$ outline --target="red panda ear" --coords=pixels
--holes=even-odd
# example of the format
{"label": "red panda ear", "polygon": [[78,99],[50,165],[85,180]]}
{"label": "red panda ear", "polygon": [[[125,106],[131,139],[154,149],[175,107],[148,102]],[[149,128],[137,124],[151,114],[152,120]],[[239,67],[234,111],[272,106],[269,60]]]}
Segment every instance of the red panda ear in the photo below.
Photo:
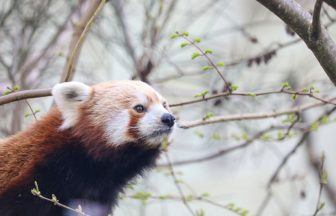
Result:
{"label": "red panda ear", "polygon": [[80,104],[88,100],[92,91],[91,87],[84,84],[80,82],[76,82],[66,82],[55,85],[52,89],[52,94],[58,107],[62,114],[64,121],[60,129],[66,129],[71,127],[76,124],[79,115],[79,111],[78,109]]}

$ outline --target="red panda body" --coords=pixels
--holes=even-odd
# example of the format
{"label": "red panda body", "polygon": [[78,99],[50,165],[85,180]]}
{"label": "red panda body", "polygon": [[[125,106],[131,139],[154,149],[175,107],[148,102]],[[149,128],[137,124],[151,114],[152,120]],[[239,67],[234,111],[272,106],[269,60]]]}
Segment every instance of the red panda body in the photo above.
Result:
{"label": "red panda body", "polygon": [[[93,89],[89,101],[81,102],[78,109],[81,113],[76,122],[70,127],[60,130],[66,120],[59,109],[55,108],[48,113],[46,117],[38,121],[30,128],[0,142],[0,216],[7,216],[37,216],[41,215],[56,216],[63,215],[65,210],[31,194],[31,190],[34,186],[34,180],[38,183],[40,191],[44,196],[49,197],[55,194],[60,203],[68,204],[74,200],[86,200],[99,203],[104,209],[103,215],[110,213],[112,207],[116,204],[118,195],[129,181],[147,169],[153,167],[160,154],[160,142],[156,145],[148,145],[147,135],[140,135],[140,129],[136,129],[141,117],[130,114],[127,123],[129,128],[126,132],[131,138],[119,144],[113,144],[104,130],[105,125],[96,121],[94,117],[96,113],[92,111],[92,103],[99,103],[92,99],[97,92]],[[157,139],[158,129],[150,133]],[[115,132],[108,127],[111,132]]]}

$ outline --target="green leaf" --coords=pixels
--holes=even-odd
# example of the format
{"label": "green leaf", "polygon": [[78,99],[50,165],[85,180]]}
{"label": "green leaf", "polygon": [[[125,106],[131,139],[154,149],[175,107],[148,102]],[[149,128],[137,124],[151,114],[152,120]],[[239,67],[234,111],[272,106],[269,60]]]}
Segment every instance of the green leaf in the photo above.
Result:
{"label": "green leaf", "polygon": [[203,52],[206,54],[212,54],[214,52],[210,49],[207,49]]}
{"label": "green leaf", "polygon": [[204,138],[204,133],[200,131],[195,131],[195,134],[200,138]]}
{"label": "green leaf", "polygon": [[297,98],[297,94],[291,94],[291,98],[294,102]]}
{"label": "green leaf", "polygon": [[162,200],[168,199],[170,196],[168,195],[160,195],[158,198]]}
{"label": "green leaf", "polygon": [[198,37],[194,39],[195,44],[196,43],[200,43],[201,42],[201,38]]}
{"label": "green leaf", "polygon": [[194,199],[193,195],[188,195],[184,198],[186,198],[186,201],[192,201]]}
{"label": "green leaf", "polygon": [[52,193],[52,199],[51,199],[55,206],[59,201],[54,193],[53,195]]}
{"label": "green leaf", "polygon": [[200,195],[203,197],[209,197],[211,195],[207,192],[205,192]]}
{"label": "green leaf", "polygon": [[182,42],[180,45],[181,48],[183,48],[189,45],[189,43],[187,42]]}
{"label": "green leaf", "polygon": [[218,62],[215,64],[219,67],[224,67],[225,66],[224,62]]}
{"label": "green leaf", "polygon": [[205,213],[203,209],[198,210],[196,212],[196,216],[205,216]]}
{"label": "green leaf", "polygon": [[215,115],[211,112],[207,112],[203,118],[203,120],[206,120],[214,116]]}
{"label": "green leaf", "polygon": [[14,91],[16,91],[20,90],[21,87],[18,85],[14,85],[13,88]]}
{"label": "green leaf", "polygon": [[3,96],[8,95],[11,93],[12,93],[12,91],[8,89],[7,89],[3,92]]}
{"label": "green leaf", "polygon": [[291,89],[291,87],[288,81],[282,83],[282,88],[287,89]]}
{"label": "green leaf", "polygon": [[40,196],[41,194],[40,190],[39,189],[38,185],[36,181],[34,181],[35,187],[36,188],[31,189],[31,193],[36,196]]}
{"label": "green leaf", "polygon": [[304,88],[302,91],[302,92],[307,93],[309,92],[308,88]]}
{"label": "green leaf", "polygon": [[212,70],[213,68],[214,67],[207,65],[209,66],[203,66],[202,69],[203,71]]}
{"label": "green leaf", "polygon": [[221,140],[221,138],[220,134],[216,133],[213,133],[211,137],[212,139],[217,141]]}
{"label": "green leaf", "polygon": [[174,34],[170,35],[171,40],[172,39],[175,39],[179,37],[179,35],[177,34]]}
{"label": "green leaf", "polygon": [[231,86],[231,90],[234,91],[238,90],[239,87],[237,85],[233,84]]}
{"label": "green leaf", "polygon": [[310,129],[312,131],[316,131],[317,130],[319,126],[319,122],[315,122],[311,124]]}
{"label": "green leaf", "polygon": [[191,59],[193,60],[201,55],[200,53],[195,52],[194,54],[193,52]]}
{"label": "green leaf", "polygon": [[277,139],[280,140],[282,140],[284,137],[284,133],[282,131],[278,131],[277,135]]}
{"label": "green leaf", "polygon": [[241,139],[241,137],[237,134],[234,133],[230,136],[237,141],[240,141]]}
{"label": "green leaf", "polygon": [[327,170],[322,170],[320,176],[321,180],[320,178],[320,183],[326,185],[328,182],[328,175],[326,171]]}
{"label": "green leaf", "polygon": [[24,115],[25,118],[29,117],[31,114],[30,112],[25,112]]}
{"label": "green leaf", "polygon": [[189,35],[189,33],[187,32],[183,32],[182,35],[188,37]]}
{"label": "green leaf", "polygon": [[320,203],[318,209],[319,211],[323,209],[325,205],[325,202],[321,202],[323,203]]}
{"label": "green leaf", "polygon": [[199,97],[203,98],[210,92],[207,90],[202,91],[204,92],[199,93],[194,96],[195,98],[199,98]]}
{"label": "green leaf", "polygon": [[310,92],[315,93],[319,93],[320,91],[318,88],[313,85],[312,84],[309,88]]}
{"label": "green leaf", "polygon": [[270,141],[271,137],[270,135],[265,133],[266,134],[264,134],[261,136],[261,140],[266,141]]}
{"label": "green leaf", "polygon": [[327,124],[329,121],[329,117],[327,116],[323,116],[320,122],[323,124]]}
{"label": "green leaf", "polygon": [[248,141],[249,137],[247,133],[245,132],[244,132],[241,137],[242,137],[242,139],[246,141],[247,139]]}
{"label": "green leaf", "polygon": [[256,94],[254,93],[248,93],[248,95],[252,97],[256,97]]}
{"label": "green leaf", "polygon": [[245,209],[239,214],[242,216],[247,216],[249,212],[249,211]]}
{"label": "green leaf", "polygon": [[137,193],[131,196],[131,197],[135,199],[140,200],[143,202],[145,202],[151,197],[151,193],[142,191],[141,191]]}
{"label": "green leaf", "polygon": [[160,147],[162,151],[166,152],[168,150],[169,144],[168,138],[164,138],[164,139],[161,144]]}
{"label": "green leaf", "polygon": [[292,113],[293,114],[288,114],[286,119],[281,122],[286,123],[290,123],[290,124],[294,123],[294,122],[296,119],[296,115]]}

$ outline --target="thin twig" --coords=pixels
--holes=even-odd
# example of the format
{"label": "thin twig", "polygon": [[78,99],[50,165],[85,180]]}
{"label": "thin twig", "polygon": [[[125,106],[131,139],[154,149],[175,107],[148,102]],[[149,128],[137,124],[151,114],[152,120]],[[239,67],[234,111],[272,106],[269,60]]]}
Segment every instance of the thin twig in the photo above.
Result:
{"label": "thin twig", "polygon": [[31,191],[32,195],[33,195],[43,200],[45,200],[51,203],[52,204],[60,207],[71,211],[76,213],[80,215],[87,216],[91,216],[83,212],[80,206],[78,206],[78,209],[74,209],[70,207],[59,202],[59,201],[53,193],[52,198],[48,198],[42,195],[41,191],[40,191],[37,183],[35,180],[35,189],[34,187]]}
{"label": "thin twig", "polygon": [[231,92],[233,93],[225,92],[214,94],[209,96],[205,96],[199,99],[197,99],[186,101],[183,102],[170,104],[170,108],[171,107],[183,106],[192,104],[206,101],[226,96],[236,96],[253,97],[269,95],[274,94],[286,94],[302,96],[307,96],[322,102],[329,103],[335,105],[336,105],[336,102],[331,101],[320,97],[311,92],[297,91],[285,89],[281,89],[279,90],[275,90],[259,92]]}
{"label": "thin twig", "polygon": [[211,59],[208,55],[208,54],[204,52],[202,48],[201,48],[192,40],[183,34],[176,33],[178,34],[187,41],[199,51],[206,59],[210,65],[211,65],[221,78],[224,81],[225,85],[229,91],[230,92],[231,92],[231,88],[229,83],[225,78],[216,65]]}
{"label": "thin twig", "polygon": [[168,154],[166,153],[168,152],[164,152],[168,163],[168,167],[170,171],[172,177],[174,181],[174,183],[182,199],[183,204],[184,204],[190,213],[191,215],[196,216],[196,214],[194,213],[187,200],[180,185],[179,184],[178,180],[175,174],[173,166],[171,162]]}
{"label": "thin twig", "polygon": [[271,200],[272,196],[273,195],[271,190],[269,189],[266,194],[263,200],[262,201],[262,202],[257,211],[256,216],[261,216]]}
{"label": "thin twig", "polygon": [[325,205],[321,203],[321,197],[323,188],[326,183],[326,179],[323,178],[326,178],[325,174],[325,170],[324,166],[325,162],[325,156],[323,153],[321,158],[320,173],[320,184],[318,197],[315,210],[313,214],[313,216],[317,216],[317,215],[323,207]]}
{"label": "thin twig", "polygon": [[35,112],[32,108],[30,104],[27,100],[24,100],[25,102],[28,106],[32,114],[36,121],[37,121],[37,118]]}
{"label": "thin twig", "polygon": [[[314,103],[309,103],[302,105],[293,107],[293,108],[275,112],[257,113],[242,114],[238,114],[223,116],[216,116],[205,120],[203,119],[196,120],[188,122],[183,122],[179,124],[179,127],[185,129],[205,125],[219,123],[231,121],[252,120],[271,118],[272,118],[293,113],[297,113],[313,108],[325,105],[327,103],[323,102],[316,102]],[[332,101],[336,99],[335,97],[330,99],[328,100]]]}
{"label": "thin twig", "polygon": [[317,122],[320,122],[323,118],[323,117],[331,115],[336,109],[336,108],[334,108],[324,113],[318,118],[310,124],[308,125],[304,131],[300,140],[299,141],[289,153],[284,157],[282,161],[277,168],[270,179],[267,185],[267,188],[270,188],[272,184],[276,180],[279,173],[288,160],[296,151],[309,137],[311,130],[310,130],[312,125]]}
{"label": "thin twig", "polygon": [[267,187],[268,188],[270,188],[273,182],[275,182],[279,173],[281,170],[285,165],[289,159],[304,142],[308,136],[308,133],[310,132],[304,132],[297,144],[293,147],[291,151],[286,154],[288,155],[286,155],[278,166],[268,182]]}
{"label": "thin twig", "polygon": [[[234,96],[253,97],[269,95],[274,94],[294,94],[300,96],[307,96],[317,100],[323,102],[331,104],[336,105],[336,102],[320,97],[319,97],[312,93],[299,91],[289,90],[270,90],[272,91],[256,92],[257,93],[249,92],[231,92],[233,93],[226,92],[215,94],[198,99],[191,100],[177,103],[170,104],[170,107],[175,107],[188,105],[202,102],[222,97],[227,96]],[[13,102],[25,99],[51,96],[51,88],[47,88],[45,89],[24,90],[15,92],[8,95],[0,97],[0,105],[2,105]]]}
{"label": "thin twig", "polygon": [[[320,178],[320,162],[316,157],[314,153],[313,145],[312,140],[312,134],[311,133],[307,140],[307,148],[306,148],[309,161],[309,163],[317,177]],[[326,184],[325,186],[324,184],[324,190],[329,199],[330,203],[332,203],[333,206],[336,206],[336,191],[334,187],[330,184]],[[336,107],[333,107],[333,108],[324,113],[317,121],[321,120],[323,117],[324,116],[328,116],[332,114],[332,113],[336,111]]]}
{"label": "thin twig", "polygon": [[89,30],[91,25],[105,4],[107,0],[101,0],[101,1],[90,17],[86,23],[84,19],[85,25],[85,26],[79,37],[68,58],[65,69],[63,73],[61,78],[61,82],[66,82],[70,80],[72,78],[74,70],[74,66],[75,62],[79,55],[79,51]]}
{"label": "thin twig", "polygon": [[295,119],[290,125],[286,131],[286,132],[280,139],[279,137],[279,141],[283,140],[289,136],[292,129],[295,125],[297,123],[300,121],[300,113],[295,113],[296,117]]}
{"label": "thin twig", "polygon": [[[197,158],[173,162],[172,165],[176,166],[179,165],[185,165],[194,163],[198,163],[210,160],[212,160],[219,157],[234,151],[240,149],[244,148],[248,146],[261,137],[268,132],[274,130],[278,128],[274,127],[271,126],[271,127],[265,129],[259,132],[249,139],[240,144],[227,148],[218,150],[217,152],[213,153]],[[158,167],[165,167],[170,165],[168,164],[160,164],[162,165],[158,165]]]}

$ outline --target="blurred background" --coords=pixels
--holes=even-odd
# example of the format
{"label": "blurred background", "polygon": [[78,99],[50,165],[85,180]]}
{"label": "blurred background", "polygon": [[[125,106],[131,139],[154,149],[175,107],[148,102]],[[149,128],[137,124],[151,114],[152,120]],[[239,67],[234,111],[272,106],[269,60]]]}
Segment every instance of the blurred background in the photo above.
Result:
{"label": "blurred background", "polygon": [[[311,95],[329,99],[335,96],[335,88],[309,49],[295,33],[273,14],[253,0],[109,0],[93,23],[80,50],[72,79],[90,84],[119,79],[138,79],[148,83],[168,99],[180,125],[189,128],[176,128],[175,132],[167,151],[158,162],[158,167],[130,185],[121,198],[114,215],[127,216],[160,215],[164,216],[207,215],[313,215],[317,207],[324,204],[318,215],[336,215],[336,154],[334,104],[321,102]],[[4,95],[19,90],[49,88],[60,81],[64,73],[67,61],[90,10],[95,1],[85,0],[1,0],[0,5],[0,93]],[[0,137],[8,136],[26,128],[49,110],[52,104],[52,97],[24,100],[0,106]],[[250,119],[245,118],[193,127],[187,126],[195,120],[206,121],[218,116],[226,117],[260,113],[264,114],[289,110],[312,103],[321,103],[308,109],[289,112],[274,118]],[[236,95],[224,96],[183,106],[178,103],[222,93],[229,90],[215,70],[205,68],[212,61],[237,93],[243,92],[246,96]],[[322,23],[333,37],[336,32],[336,12],[325,3],[321,13]],[[297,1],[308,11],[313,11],[315,0]],[[328,183],[322,186],[322,194],[319,198],[321,173],[328,173]],[[193,52],[199,53],[198,47],[205,52],[210,61],[201,55],[192,59]],[[321,169],[321,155],[325,152],[324,169]],[[185,35],[171,38],[177,31]],[[260,96],[255,94],[269,91],[274,92]],[[196,47],[187,40],[195,41]],[[293,92],[307,94],[302,96]],[[286,89],[287,93],[280,91]]]}

